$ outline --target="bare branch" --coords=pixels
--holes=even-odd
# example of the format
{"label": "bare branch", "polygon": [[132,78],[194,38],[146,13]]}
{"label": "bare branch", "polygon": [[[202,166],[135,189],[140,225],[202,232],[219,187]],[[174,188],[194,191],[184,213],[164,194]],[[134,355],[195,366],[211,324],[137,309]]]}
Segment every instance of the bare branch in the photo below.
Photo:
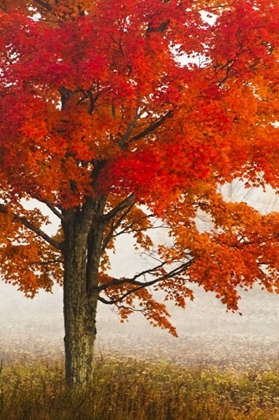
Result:
{"label": "bare branch", "polygon": [[34,261],[30,262],[30,265],[42,265],[57,264],[57,263],[62,264],[63,262],[63,260],[59,259],[54,259],[56,260],[39,261]]}
{"label": "bare branch", "polygon": [[[15,214],[11,213],[11,215],[15,221],[19,221],[20,222],[27,228],[35,233],[40,237],[43,239],[52,246],[57,249],[61,251],[63,250],[63,244],[58,242],[48,235],[43,231],[39,228],[35,226],[24,217],[19,216]],[[4,214],[8,214],[8,212],[4,205],[0,204],[0,212]]]}
{"label": "bare branch", "polygon": [[144,130],[135,136],[130,139],[130,141],[135,141],[140,139],[144,137],[152,132],[162,125],[164,121],[168,118],[171,118],[173,115],[173,111],[168,111],[165,115],[160,118]]}
{"label": "bare branch", "polygon": [[[166,262],[161,262],[160,264],[155,267],[143,271],[137,274],[132,278],[127,278],[120,280],[116,278],[105,284],[98,287],[100,291],[108,289],[109,287],[122,285],[128,283],[136,285],[142,285],[143,283],[136,280],[138,278],[147,274],[151,274],[160,268],[161,268],[168,263]],[[149,286],[148,282],[144,282],[144,286],[144,287]]]}
{"label": "bare branch", "polygon": [[154,33],[161,33],[166,32],[164,31],[168,28],[170,21],[169,19],[164,22],[163,22],[157,27],[153,27],[149,25],[148,26],[146,33],[147,37],[150,33],[156,32]]}
{"label": "bare branch", "polygon": [[123,135],[118,142],[118,143],[123,149],[127,148],[127,147],[131,133],[135,126],[137,121],[140,117],[141,115],[139,111],[139,109],[137,109],[135,115],[135,116],[132,121],[128,124],[126,131]]}
{"label": "bare branch", "polygon": [[115,207],[109,212],[103,216],[103,220],[107,223],[112,219],[119,213],[126,208],[131,206],[134,205],[135,201],[135,195],[132,193],[122,201]]}
{"label": "bare branch", "polygon": [[141,287],[137,287],[127,292],[119,298],[117,299],[112,300],[108,300],[100,296],[98,298],[102,303],[110,305],[115,304],[125,299],[125,297],[129,296],[129,295],[134,293],[148,286],[139,286]]}
{"label": "bare branch", "polygon": [[41,6],[45,9],[50,12],[51,11],[53,10],[53,7],[48,3],[42,0],[35,0],[35,4],[36,3]]}
{"label": "bare branch", "polygon": [[[126,282],[140,286],[133,288],[134,289],[128,291],[118,298],[113,300],[108,300],[99,296],[99,300],[103,303],[112,305],[122,301],[128,296],[144,288],[152,286],[157,283],[161,281],[167,280],[169,278],[179,274],[183,271],[190,266],[193,260],[192,260],[185,264],[184,264],[177,269],[173,270],[165,275],[151,281],[142,283],[143,282],[133,281],[118,280],[118,284],[124,283]],[[141,275],[142,273],[138,274]],[[113,279],[116,280],[118,279]]]}
{"label": "bare branch", "polygon": [[128,234],[134,232],[145,232],[149,230],[160,229],[164,229],[162,228],[169,229],[169,227],[163,224],[159,226],[154,226],[154,223],[152,226],[144,228],[134,228],[133,225],[140,222],[142,220],[147,219],[154,216],[154,214],[150,214],[137,220],[132,221],[128,226],[114,235],[112,236],[115,237],[119,236],[122,234]]}
{"label": "bare branch", "polygon": [[13,214],[14,219],[19,221],[26,227],[30,230],[37,234],[39,236],[55,248],[61,251],[63,250],[63,245],[52,238],[44,232],[39,228],[30,223],[27,219],[14,215]]}
{"label": "bare branch", "polygon": [[45,200],[38,200],[40,201],[45,204],[46,204],[47,207],[62,221],[66,220],[65,219],[60,211],[53,205],[47,201]]}
{"label": "bare branch", "polygon": [[113,304],[118,302],[122,300],[129,295],[143,288],[151,286],[161,281],[163,281],[180,274],[185,270],[190,267],[193,261],[193,258],[185,263],[181,264],[179,267],[175,268],[169,272],[155,279],[149,281],[143,282],[137,280],[138,278],[147,274],[151,274],[160,268],[167,264],[167,262],[163,262],[157,266],[151,269],[145,270],[140,273],[136,274],[133,278],[129,278],[120,280],[115,278],[111,281],[105,284],[98,287],[99,292],[107,289],[114,286],[119,286],[125,284],[131,284],[139,287],[137,287],[127,292],[119,298],[111,301],[107,301],[108,304]]}
{"label": "bare branch", "polygon": [[124,219],[129,213],[133,207],[134,205],[134,203],[132,203],[121,215],[115,223],[112,222],[108,235],[104,238],[102,247],[102,251],[103,253],[112,238],[117,236],[119,235],[114,235],[115,230],[119,227],[121,223]]}
{"label": "bare branch", "polygon": [[89,107],[88,112],[91,116],[92,115],[95,107],[95,104],[99,96],[99,94],[95,94],[97,95],[94,97],[92,92],[90,88],[89,90],[85,92],[87,93],[89,100]]}

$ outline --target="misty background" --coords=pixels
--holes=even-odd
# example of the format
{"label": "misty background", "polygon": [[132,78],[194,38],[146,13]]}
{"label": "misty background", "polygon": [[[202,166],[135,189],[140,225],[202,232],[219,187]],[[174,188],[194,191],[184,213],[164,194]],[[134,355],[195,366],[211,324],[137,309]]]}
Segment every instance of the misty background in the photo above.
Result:
{"label": "misty background", "polygon": [[[185,310],[176,307],[170,302],[166,303],[171,316],[171,322],[177,329],[180,338],[173,338],[167,331],[152,327],[140,312],[131,315],[128,322],[120,323],[116,310],[99,302],[97,321],[97,332],[96,353],[104,355],[140,357],[178,363],[185,365],[208,365],[228,368],[243,369],[259,367],[267,368],[275,363],[279,354],[279,296],[262,290],[257,286],[247,292],[242,292],[239,307],[242,317],[237,313],[226,312],[226,308],[211,292],[205,293],[201,287],[191,285],[194,291],[195,301],[189,301]],[[32,300],[27,298],[13,286],[0,281],[0,359],[4,365],[17,361],[32,361],[38,357],[52,361],[63,356],[63,319],[62,288],[55,286],[52,294],[41,292]],[[222,187],[222,192],[228,200],[240,201],[244,200],[261,212],[279,211],[279,200],[272,190],[263,191],[255,188],[246,191],[240,181]],[[132,239],[122,237],[117,244],[116,254],[111,256],[112,274],[119,277],[124,274],[129,276],[146,268],[150,261],[134,252]],[[202,230],[210,226],[210,222],[203,214],[196,220]],[[165,231],[156,230],[156,239],[161,242],[167,240]]]}

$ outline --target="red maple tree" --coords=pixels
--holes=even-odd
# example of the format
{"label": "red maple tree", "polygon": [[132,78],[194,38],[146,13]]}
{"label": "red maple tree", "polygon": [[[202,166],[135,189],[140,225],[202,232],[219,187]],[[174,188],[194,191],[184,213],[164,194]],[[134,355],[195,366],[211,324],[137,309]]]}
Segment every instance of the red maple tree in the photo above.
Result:
{"label": "red maple tree", "polygon": [[[186,298],[193,298],[191,283],[197,283],[207,291],[213,291],[230,310],[237,310],[238,287],[250,288],[256,281],[269,291],[278,290],[279,246],[279,217],[277,213],[262,215],[244,203],[225,202],[217,187],[238,177],[249,185],[278,187],[279,38],[279,6],[277,2],[232,0],[221,6],[217,3],[176,0],[115,1],[35,0],[30,2],[2,0],[0,18],[1,85],[0,90],[0,254],[1,272],[5,281],[15,284],[28,296],[34,296],[40,287],[50,291],[54,282],[63,283],[64,293],[66,375],[69,384],[89,382],[93,375],[93,351],[96,332],[96,313],[98,301],[117,306],[123,320],[136,308],[141,310],[150,322],[176,334],[164,304],[156,301],[151,290],[160,290],[178,305],[184,307]],[[109,273],[109,250],[114,249],[116,238],[125,234],[133,235],[137,248],[156,256],[154,266],[130,277],[113,278]],[[61,223],[57,235],[51,236],[45,228],[49,221],[40,208],[27,209],[24,203],[32,198],[48,207]],[[158,220],[168,227],[171,244],[154,244],[148,232]],[[202,213],[209,217],[213,226],[210,231],[200,231],[196,217]]]}

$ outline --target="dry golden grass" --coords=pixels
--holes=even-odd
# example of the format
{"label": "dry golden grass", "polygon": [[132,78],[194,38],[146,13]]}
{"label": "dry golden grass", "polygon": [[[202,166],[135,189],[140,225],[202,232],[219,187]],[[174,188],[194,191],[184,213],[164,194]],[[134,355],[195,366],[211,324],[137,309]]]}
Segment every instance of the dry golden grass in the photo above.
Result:
{"label": "dry golden grass", "polygon": [[100,309],[96,350],[96,378],[90,389],[79,391],[70,391],[66,389],[63,378],[63,365],[61,361],[63,356],[63,324],[62,309],[50,300],[47,306],[35,301],[18,304],[14,293],[8,298],[4,290],[0,313],[0,357],[3,361],[3,369],[0,375],[0,420],[177,420],[279,420],[279,371],[278,356],[279,352],[278,313],[278,296],[260,294],[249,299],[249,317],[226,314],[218,301],[209,298],[194,310],[191,306],[184,313],[176,308],[170,308],[176,319],[174,323],[179,327],[180,339],[174,339],[165,332],[149,327],[148,323],[143,324],[139,318],[132,318],[128,324],[120,325],[114,314],[104,314]]}
{"label": "dry golden grass", "polygon": [[153,362],[127,357],[97,356],[94,381],[88,389],[76,390],[69,390],[64,385],[62,363],[39,360],[31,364],[22,362],[3,367],[0,376],[0,420],[6,420],[185,420],[279,420],[279,372],[276,366],[271,370],[239,372],[232,370],[219,370],[215,368],[188,368],[164,362]]}

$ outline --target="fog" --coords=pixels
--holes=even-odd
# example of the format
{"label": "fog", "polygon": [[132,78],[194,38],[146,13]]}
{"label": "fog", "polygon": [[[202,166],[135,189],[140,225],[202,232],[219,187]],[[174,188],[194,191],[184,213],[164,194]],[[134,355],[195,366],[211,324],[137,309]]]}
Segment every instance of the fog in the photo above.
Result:
{"label": "fog", "polygon": [[[177,328],[179,338],[171,337],[168,332],[153,327],[138,313],[132,314],[128,322],[121,324],[116,313],[105,305],[100,304],[97,318],[98,328],[96,352],[105,355],[128,355],[134,357],[141,357],[189,365],[210,365],[229,368],[244,369],[262,366],[267,369],[279,356],[279,332],[278,328],[279,312],[279,297],[257,289],[243,293],[240,306],[243,315],[227,313],[225,307],[210,293],[204,293],[201,288],[195,287],[195,301],[188,304],[185,310],[167,304],[172,316],[172,322]],[[41,293],[32,300],[26,298],[12,286],[0,283],[1,298],[0,315],[0,358],[5,365],[15,361],[31,361],[38,357],[51,360],[63,357],[63,324],[62,291],[57,285],[53,294]]]}
{"label": "fog", "polygon": [[[225,306],[211,293],[205,293],[202,288],[194,286],[195,298],[194,302],[189,301],[185,310],[168,303],[167,307],[172,316],[171,320],[178,332],[179,338],[172,337],[167,331],[152,327],[139,312],[131,315],[128,322],[120,323],[117,313],[112,308],[100,303],[98,307],[96,353],[104,355],[126,355],[138,358],[142,357],[187,365],[210,365],[228,368],[244,369],[262,366],[266,369],[278,359],[279,351],[279,295],[271,294],[256,287],[248,292],[242,292],[239,308],[243,315],[227,312]],[[62,289],[56,285],[52,294],[41,292],[33,300],[25,298],[15,287],[0,281],[0,358],[5,365],[15,361],[32,361],[38,357],[51,360],[63,357],[63,320]],[[125,238],[118,243],[116,255],[112,255],[112,272],[114,276],[131,275],[147,267],[150,261],[133,252],[131,240]],[[262,211],[275,210],[279,208],[276,196],[270,192],[264,195],[257,190],[252,190],[245,199]],[[227,197],[236,200],[247,194],[237,182],[232,189],[228,185]],[[157,240],[161,242],[164,238],[165,232],[156,230]]]}

